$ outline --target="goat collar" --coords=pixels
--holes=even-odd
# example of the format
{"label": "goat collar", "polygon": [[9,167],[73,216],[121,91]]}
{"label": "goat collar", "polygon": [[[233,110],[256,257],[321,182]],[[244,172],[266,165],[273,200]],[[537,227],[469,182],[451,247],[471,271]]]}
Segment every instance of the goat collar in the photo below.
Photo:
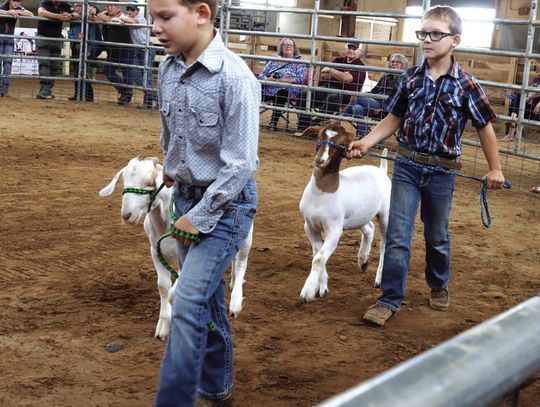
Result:
{"label": "goat collar", "polygon": [[122,193],[123,196],[126,193],[134,193],[144,195],[150,195],[150,201],[149,203],[147,212],[150,212],[153,203],[156,199],[160,191],[164,188],[165,184],[164,181],[158,188],[154,190],[150,190],[134,188],[123,188]]}
{"label": "goat collar", "polygon": [[339,151],[340,155],[338,159],[338,163],[344,158],[346,157],[347,152],[347,148],[345,148],[338,144],[330,140],[320,140],[316,147],[316,151],[318,151],[322,145],[328,145],[334,148]]}

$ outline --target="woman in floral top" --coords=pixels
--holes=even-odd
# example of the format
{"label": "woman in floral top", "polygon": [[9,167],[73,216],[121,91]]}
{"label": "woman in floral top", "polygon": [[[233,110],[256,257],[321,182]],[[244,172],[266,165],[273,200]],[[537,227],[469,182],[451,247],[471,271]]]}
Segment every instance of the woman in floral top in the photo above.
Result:
{"label": "woman in floral top", "polygon": [[[262,89],[262,102],[272,102],[275,106],[284,107],[288,99],[296,97],[299,89],[286,86],[288,84],[303,84],[306,76],[307,69],[306,64],[289,62],[273,61],[269,61],[258,77],[261,80],[274,82],[276,84],[270,85],[264,85]],[[278,45],[278,56],[283,58],[296,59],[303,59],[299,52],[296,44],[294,40],[290,38],[283,38]],[[282,112],[274,110],[272,116],[268,129],[270,131],[276,131],[278,122]]]}

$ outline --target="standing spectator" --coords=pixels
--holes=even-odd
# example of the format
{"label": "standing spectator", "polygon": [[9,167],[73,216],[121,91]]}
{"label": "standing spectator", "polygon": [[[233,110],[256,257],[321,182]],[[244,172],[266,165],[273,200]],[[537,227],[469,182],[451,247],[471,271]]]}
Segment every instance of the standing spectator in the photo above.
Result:
{"label": "standing spectator", "polygon": [[[125,86],[132,84],[132,68],[125,66],[119,67],[114,64],[123,64],[130,65],[132,62],[131,53],[131,49],[122,45],[125,44],[131,44],[131,38],[129,29],[116,23],[111,24],[103,24],[102,33],[104,41],[117,43],[119,45],[106,45],[105,47],[107,54],[106,64],[103,69],[105,75],[118,92],[118,105],[128,105],[132,98],[133,90]],[[105,11],[96,14],[93,18],[106,23],[112,23],[114,18],[118,22],[118,18],[122,15],[120,7],[116,4],[108,4]],[[110,0],[116,2],[119,0]]]}
{"label": "standing spectator", "polygon": [[52,1],[42,1],[38,9],[38,15],[46,19],[38,21],[37,32],[38,36],[48,37],[52,40],[45,40],[41,39],[37,40],[37,56],[40,58],[38,62],[39,66],[40,84],[40,89],[36,99],[53,99],[54,97],[52,90],[54,86],[54,80],[49,77],[56,77],[61,67],[61,61],[57,58],[61,58],[62,41],[58,40],[62,38],[62,23],[66,21],[69,22],[72,18],[76,19],[80,19],[80,15],[74,12],[69,4],[61,1],[54,0]]}
{"label": "standing spectator", "polygon": [[[71,50],[71,58],[76,59],[80,59],[80,41],[84,40],[84,32],[82,31],[82,27],[80,19],[75,21],[72,17],[68,32],[68,38],[78,40],[78,42],[70,42]],[[81,94],[82,79],[78,78],[79,72],[79,61],[75,61],[70,64],[70,74],[78,79],[74,81],[74,95],[67,99],[71,101],[76,101]],[[85,81],[85,101],[89,102],[93,102],[93,89],[91,84]],[[82,3],[76,3],[72,5],[76,14],[81,15],[82,11]],[[89,33],[95,32],[96,25],[89,25]],[[94,40],[96,36],[89,35],[88,40]]]}
{"label": "standing spectator", "polygon": [[[374,98],[367,96],[358,96],[355,100],[351,100],[343,112],[343,114],[352,116],[356,118],[360,118],[368,116],[378,116],[383,108],[383,100]],[[385,73],[369,93],[389,96],[399,76],[398,74],[390,73]],[[391,55],[388,62],[388,67],[402,70],[408,68],[408,60],[404,55],[397,53]],[[362,139],[368,132],[368,126],[364,121],[357,123],[357,137]]]}
{"label": "standing spectator", "polygon": [[[281,84],[302,84],[305,80],[307,69],[306,64],[297,63],[274,61],[269,61],[259,75],[258,78],[264,80],[276,83],[272,85],[264,85],[262,89],[262,102],[273,102],[275,106],[284,107],[287,101],[292,98],[295,98],[298,93],[299,89],[284,86]],[[287,58],[302,59],[294,39],[290,38],[283,38],[278,45],[278,57]],[[277,124],[282,113],[281,111],[274,110],[268,128],[269,131],[277,131]]]}
{"label": "standing spectator", "polygon": [[[0,97],[8,96],[9,86],[10,80],[9,75],[11,74],[14,51],[14,40],[10,37],[0,37],[0,55],[5,55],[0,57],[0,73],[2,76],[0,79]],[[0,14],[11,16],[0,18],[0,35],[13,35],[17,18],[20,16],[33,16],[33,13],[27,10],[20,5],[20,0],[7,0],[6,2],[0,5]]]}
{"label": "standing spectator", "polygon": [[[343,104],[349,103],[351,96],[332,92],[331,89],[359,92],[364,84],[366,72],[354,69],[332,68],[326,67],[321,70],[319,78],[319,87],[327,87],[328,91],[316,91],[311,93],[311,103],[314,108],[319,108],[320,112],[330,114],[337,112]],[[363,66],[361,59],[362,44],[358,41],[354,41],[346,44],[347,53],[345,57],[337,57],[331,62],[339,64],[345,64],[355,66]],[[308,115],[302,114],[298,114],[298,120],[297,131],[302,132],[313,123]],[[298,101],[297,105],[298,109],[306,109],[307,91],[302,91],[298,97]]]}
{"label": "standing spectator", "polygon": [[[134,84],[146,88],[144,91],[143,105],[136,106],[139,108],[152,109],[154,101],[157,108],[157,92],[152,89],[152,78],[153,72],[152,70],[156,53],[154,49],[147,48],[147,56],[145,60],[145,48],[132,48],[132,64],[142,67],[132,69],[132,79]],[[143,25],[145,27],[129,27],[131,38],[133,44],[146,47],[148,34],[147,21],[144,16],[140,14],[140,9],[138,5],[129,5],[126,7],[127,15],[123,14],[117,18],[122,23]],[[146,72],[146,85],[144,85],[144,76]],[[144,70],[145,65],[148,69]]]}

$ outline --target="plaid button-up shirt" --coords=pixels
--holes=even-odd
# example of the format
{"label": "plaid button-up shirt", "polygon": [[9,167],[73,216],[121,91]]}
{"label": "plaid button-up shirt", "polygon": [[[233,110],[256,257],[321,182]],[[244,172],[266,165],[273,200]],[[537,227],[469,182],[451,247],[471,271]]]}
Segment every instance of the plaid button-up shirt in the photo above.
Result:
{"label": "plaid button-up shirt", "polygon": [[461,139],[467,120],[470,118],[474,127],[480,129],[495,119],[495,115],[485,94],[476,79],[462,69],[452,56],[452,66],[446,75],[442,75],[435,82],[429,73],[427,62],[407,70],[401,75],[386,103],[386,110],[394,115],[403,119],[403,123],[397,134],[398,143],[410,149],[422,153],[455,157],[459,156],[462,150]]}
{"label": "plaid button-up shirt", "polygon": [[211,232],[232,200],[238,196],[258,166],[258,156],[260,84],[243,60],[225,47],[216,30],[214,39],[192,65],[187,67],[182,56],[167,55],[162,61],[159,68],[159,99],[161,122],[161,144],[164,155],[164,172],[183,186],[208,187],[199,203],[186,214],[191,224],[203,233]]}

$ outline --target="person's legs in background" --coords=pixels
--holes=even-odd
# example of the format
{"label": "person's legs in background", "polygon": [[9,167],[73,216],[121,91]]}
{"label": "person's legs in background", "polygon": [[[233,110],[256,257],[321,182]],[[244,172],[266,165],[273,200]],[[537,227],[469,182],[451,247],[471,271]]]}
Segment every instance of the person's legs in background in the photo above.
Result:
{"label": "person's legs in background", "polygon": [[156,51],[152,49],[147,49],[146,68],[143,75],[146,75],[146,88],[144,91],[144,95],[143,104],[144,108],[150,109],[153,107],[153,103],[158,104],[157,90],[153,90],[153,78],[154,72],[153,70],[156,53]]}
{"label": "person's legs in background", "polygon": [[50,78],[57,75],[61,67],[60,60],[55,60],[51,58],[61,58],[61,41],[45,40],[37,40],[37,56],[45,59],[39,59],[39,73],[40,77],[50,77],[40,79],[40,89],[37,98],[40,99],[50,99],[54,98],[52,91],[54,84],[54,80]]}
{"label": "person's legs in background", "polygon": [[10,80],[9,76],[12,71],[12,64],[14,52],[14,42],[12,38],[0,38],[0,54],[5,55],[4,57],[0,57],[0,72],[3,76],[0,81],[0,97],[8,96],[9,91],[9,86]]}
{"label": "person's legs in background", "polygon": [[[275,95],[271,97],[275,106],[283,108],[287,102],[289,93],[287,89],[279,89]],[[282,111],[273,110],[270,123],[269,122],[268,130],[274,132],[278,130],[278,122],[283,113]]]}
{"label": "person's legs in background", "polygon": [[[381,107],[381,103],[377,100],[372,98],[364,97],[358,97],[355,101],[351,101],[347,106],[343,113],[346,115],[352,116],[355,118],[363,118],[367,117],[376,112],[380,111]],[[362,138],[369,133],[369,126],[364,122],[356,122],[357,134],[357,138]]]}

